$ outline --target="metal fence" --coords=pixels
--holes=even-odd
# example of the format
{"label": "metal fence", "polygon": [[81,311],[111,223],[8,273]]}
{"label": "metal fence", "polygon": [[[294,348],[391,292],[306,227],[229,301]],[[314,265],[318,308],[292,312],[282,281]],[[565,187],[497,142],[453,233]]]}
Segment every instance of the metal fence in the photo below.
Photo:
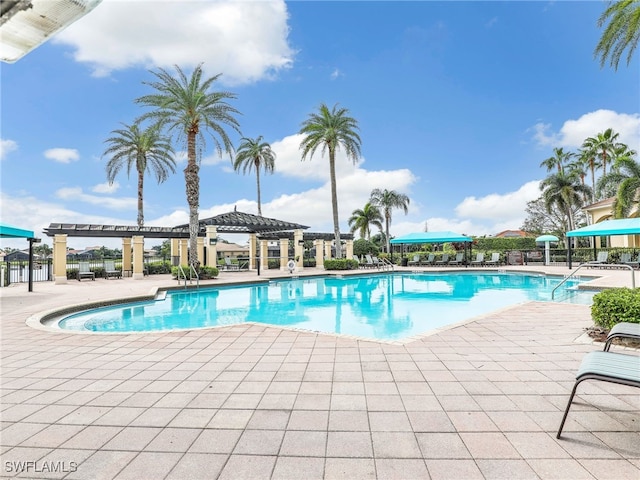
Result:
{"label": "metal fence", "polygon": [[[29,261],[5,261],[0,265],[2,273],[0,277],[3,287],[12,283],[27,283],[29,280]],[[32,281],[36,282],[40,282],[53,280],[53,266],[52,259],[46,259],[48,260],[36,261],[33,262],[33,273]]]}

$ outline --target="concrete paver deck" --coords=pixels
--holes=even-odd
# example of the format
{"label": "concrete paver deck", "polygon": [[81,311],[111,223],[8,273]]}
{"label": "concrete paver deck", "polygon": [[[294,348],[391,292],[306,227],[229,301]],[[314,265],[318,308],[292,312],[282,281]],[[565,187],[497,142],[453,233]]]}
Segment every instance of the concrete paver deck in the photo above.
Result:
{"label": "concrete paver deck", "polygon": [[[591,323],[589,306],[535,302],[515,306],[401,345],[250,324],[180,332],[104,335],[57,333],[33,329],[24,323],[29,316],[66,305],[150,294],[155,288],[177,284],[165,275],[128,279],[36,284],[32,293],[22,284],[1,289],[1,448],[3,477],[85,479],[260,479],[362,479],[366,478],[449,479],[539,478],[544,479],[640,479],[640,396],[637,389],[600,382],[583,382],[560,440],[554,438],[583,354],[602,345],[575,341]],[[602,286],[630,286],[630,272],[594,270],[583,274],[601,276],[592,283]],[[254,273],[224,272],[213,284],[258,278]],[[569,270],[549,267],[549,273],[566,274]]]}

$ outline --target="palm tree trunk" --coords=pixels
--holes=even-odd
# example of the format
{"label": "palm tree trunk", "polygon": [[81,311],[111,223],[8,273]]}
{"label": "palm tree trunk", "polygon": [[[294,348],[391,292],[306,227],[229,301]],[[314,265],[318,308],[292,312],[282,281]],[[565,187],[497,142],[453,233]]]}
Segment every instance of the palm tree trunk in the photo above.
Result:
{"label": "palm tree trunk", "polygon": [[256,174],[257,190],[257,194],[258,214],[260,216],[262,216],[261,205],[260,181],[259,167],[259,163],[255,165],[256,169]]}
{"label": "palm tree trunk", "polygon": [[594,160],[591,160],[590,165],[592,180],[592,202],[595,202],[595,165]]}
{"label": "palm tree trunk", "polygon": [[331,193],[334,228],[336,258],[341,258],[342,254],[341,249],[341,245],[339,225],[337,191],[337,187],[335,169],[335,150],[330,145],[329,152],[330,174]]}
{"label": "palm tree trunk", "polygon": [[387,255],[390,255],[390,240],[389,236],[390,222],[390,217],[389,213],[385,213],[385,229],[386,243],[386,247]]}
{"label": "palm tree trunk", "polygon": [[189,264],[194,265],[198,265],[197,248],[197,240],[199,229],[199,218],[198,214],[199,202],[199,167],[196,161],[196,154],[195,143],[196,133],[195,129],[188,130],[188,161],[187,166],[184,171],[186,188],[186,195],[189,208]]}
{"label": "palm tree trunk", "polygon": [[138,227],[142,227],[144,224],[143,201],[143,194],[144,174],[144,170],[140,171],[139,169],[138,174],[138,183],[137,202],[138,214],[137,221]]}

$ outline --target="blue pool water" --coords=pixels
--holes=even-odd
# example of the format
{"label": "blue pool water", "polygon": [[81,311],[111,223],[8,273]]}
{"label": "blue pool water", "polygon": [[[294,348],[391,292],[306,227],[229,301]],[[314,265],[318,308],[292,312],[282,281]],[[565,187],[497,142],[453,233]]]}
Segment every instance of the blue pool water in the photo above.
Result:
{"label": "blue pool water", "polygon": [[[172,291],[167,293],[166,298],[153,301],[116,305],[82,312],[67,316],[57,323],[63,329],[103,332],[132,332],[198,328],[254,322],[298,328],[315,331],[353,335],[384,340],[399,339],[472,318],[505,307],[530,300],[551,301],[551,291],[563,277],[490,272],[448,273],[396,273],[333,277],[310,277],[247,285]],[[577,279],[565,283],[556,293],[555,300],[589,303],[593,294],[569,293],[565,288],[575,286],[581,281]]]}

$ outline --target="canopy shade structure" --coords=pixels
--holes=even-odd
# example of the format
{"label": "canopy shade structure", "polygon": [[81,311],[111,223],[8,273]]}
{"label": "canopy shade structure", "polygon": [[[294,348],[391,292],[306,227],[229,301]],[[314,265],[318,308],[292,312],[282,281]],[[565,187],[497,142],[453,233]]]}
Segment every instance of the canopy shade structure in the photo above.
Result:
{"label": "canopy shade structure", "polygon": [[449,231],[441,231],[439,232],[420,232],[412,233],[399,237],[395,238],[390,241],[391,244],[411,244],[434,243],[459,242],[473,242],[472,238]]}
{"label": "canopy shade structure", "polygon": [[640,234],[640,218],[630,218],[624,219],[607,220],[591,225],[567,232],[565,236],[569,237],[599,236],[622,235],[633,235]]}
{"label": "canopy shade structure", "polygon": [[559,238],[553,235],[547,234],[546,235],[542,235],[536,238],[535,242],[558,242]]}
{"label": "canopy shade structure", "polygon": [[31,239],[35,238],[34,232],[29,230],[22,229],[4,224],[0,224],[0,238],[24,238]]}

